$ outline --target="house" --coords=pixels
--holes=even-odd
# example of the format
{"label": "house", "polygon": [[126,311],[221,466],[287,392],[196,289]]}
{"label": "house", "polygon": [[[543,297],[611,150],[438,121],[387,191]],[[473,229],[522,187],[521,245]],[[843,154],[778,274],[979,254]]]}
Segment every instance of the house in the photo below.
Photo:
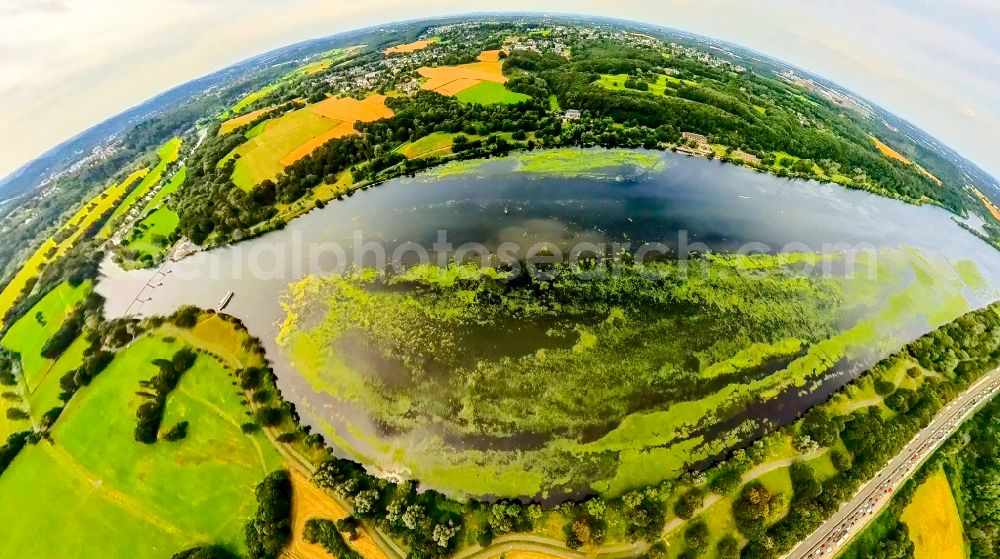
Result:
{"label": "house", "polygon": [[570,109],[565,112],[564,118],[567,120],[579,120],[581,117],[581,111],[574,109]]}

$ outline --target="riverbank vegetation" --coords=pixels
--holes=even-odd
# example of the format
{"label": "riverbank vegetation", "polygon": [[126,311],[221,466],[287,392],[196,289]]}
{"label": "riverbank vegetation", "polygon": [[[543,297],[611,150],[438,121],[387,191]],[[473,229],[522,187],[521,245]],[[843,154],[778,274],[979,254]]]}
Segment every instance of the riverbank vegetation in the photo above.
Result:
{"label": "riverbank vegetation", "polygon": [[426,483],[447,492],[517,496],[586,489],[611,496],[678,477],[691,465],[717,456],[768,430],[769,417],[754,407],[814,388],[816,381],[852,361],[871,362],[872,353],[886,355],[906,339],[907,324],[946,322],[968,310],[964,299],[947,296],[961,281],[950,268],[914,253],[887,251],[878,254],[878,281],[803,272],[840,265],[819,255],[743,256],[713,255],[676,262],[651,262],[644,266],[590,262],[577,267],[556,267],[534,277],[518,264],[518,271],[458,264],[446,269],[426,266],[386,275],[367,269],[340,277],[308,278],[292,286],[284,303],[287,316],[278,338],[294,365],[316,391],[359,404],[394,434],[380,438],[352,430],[355,445],[337,438],[341,447],[358,448],[367,460],[400,464]]}

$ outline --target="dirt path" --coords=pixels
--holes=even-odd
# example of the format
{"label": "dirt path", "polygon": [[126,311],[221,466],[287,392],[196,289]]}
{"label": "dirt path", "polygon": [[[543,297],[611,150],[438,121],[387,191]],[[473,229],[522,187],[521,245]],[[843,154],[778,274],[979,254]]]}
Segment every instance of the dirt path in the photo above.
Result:
{"label": "dirt path", "polygon": [[[740,481],[744,484],[760,477],[772,471],[789,466],[794,463],[800,461],[808,461],[823,455],[830,449],[827,448],[821,448],[806,454],[798,455],[761,464],[743,474]],[[695,512],[695,516],[699,515],[722,499],[722,496],[713,493],[708,496],[703,503]],[[684,524],[685,520],[679,518],[675,518],[665,524],[662,534],[666,535],[672,532]]]}
{"label": "dirt path", "polygon": [[79,482],[96,489],[99,497],[124,509],[131,515],[147,522],[174,536],[204,540],[208,539],[207,535],[201,534],[192,534],[190,530],[184,530],[159,515],[155,509],[116,489],[82,466],[74,457],[61,447],[54,444],[42,446],[45,452],[57,463],[62,471]]}

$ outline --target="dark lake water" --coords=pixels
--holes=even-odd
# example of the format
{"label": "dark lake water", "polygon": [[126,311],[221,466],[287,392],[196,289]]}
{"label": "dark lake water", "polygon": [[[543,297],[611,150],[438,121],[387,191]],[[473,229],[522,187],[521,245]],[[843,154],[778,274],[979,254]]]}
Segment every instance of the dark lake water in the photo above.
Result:
{"label": "dark lake water", "polygon": [[[305,422],[333,428],[351,444],[366,445],[342,428],[347,421],[363,431],[375,432],[363,411],[314,390],[298,375],[275,340],[283,313],[279,301],[288,284],[309,275],[335,273],[361,259],[366,265],[377,264],[379,251],[411,261],[425,249],[433,260],[441,250],[442,235],[454,249],[465,243],[478,243],[490,251],[517,245],[511,252],[521,257],[535,243],[551,243],[549,252],[637,249],[648,242],[675,255],[691,250],[793,252],[836,252],[881,248],[911,248],[954,264],[965,259],[975,262],[992,287],[966,296],[973,308],[999,298],[992,286],[1000,276],[1000,253],[955,224],[953,215],[935,206],[915,206],[834,185],[783,179],[718,162],[665,153],[666,169],[638,179],[629,169],[610,169],[605,178],[565,178],[509,172],[515,164],[509,160],[490,161],[472,173],[453,177],[401,179],[367,190],[296,219],[284,229],[239,244],[207,251],[164,266],[164,275],[147,270],[124,272],[106,261],[97,289],[106,299],[108,316],[167,314],[185,303],[213,309],[229,290],[235,294],[224,311],[240,318],[255,336],[261,337],[275,366],[283,393],[296,404]],[[862,363],[831,373],[831,381],[810,394],[790,392],[760,411],[782,420],[792,417],[844,384]],[[911,335],[923,333],[918,325]]]}

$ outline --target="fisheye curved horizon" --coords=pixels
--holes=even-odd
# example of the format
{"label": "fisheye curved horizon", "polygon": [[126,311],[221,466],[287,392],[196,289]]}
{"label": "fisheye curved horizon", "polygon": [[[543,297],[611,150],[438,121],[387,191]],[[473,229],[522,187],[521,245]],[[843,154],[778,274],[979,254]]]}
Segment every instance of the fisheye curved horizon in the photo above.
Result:
{"label": "fisheye curved horizon", "polygon": [[[394,14],[405,21],[372,25],[276,48],[166,90],[51,149],[0,182],[0,522],[0,557],[117,557],[189,559],[452,559],[993,557],[1000,500],[990,490],[1000,475],[996,394],[1000,386],[1000,183],[949,143],[834,80],[730,41],[618,17],[513,12],[437,16],[447,2]],[[852,81],[894,56],[897,29],[927,29],[966,34],[942,52],[937,94],[867,85],[864,90],[900,95],[888,106],[936,107],[936,120],[972,98],[995,100],[990,78],[966,92],[969,59],[985,69],[1000,64],[980,26],[997,12],[976,2],[949,12],[851,0],[872,7],[867,19],[826,7],[782,6],[800,25],[831,17],[864,25],[842,33],[865,41],[831,51],[825,23],[809,36],[747,16],[760,45],[804,45],[802,61],[826,51],[826,69],[857,59],[860,47],[883,45]],[[167,81],[187,73],[166,68],[204,47],[200,68],[240,52],[238,45],[200,43],[208,24],[221,41],[304,34],[293,0],[276,32],[257,28],[274,6],[246,5],[227,22],[215,19],[231,2],[177,4],[176,11],[100,40],[136,51],[165,49],[157,32],[188,26],[161,62]],[[40,34],[11,72],[10,100],[52,79],[33,70],[35,47],[93,49],[81,38],[104,26],[109,0],[86,10],[73,0],[0,8],[3,23],[93,26],[68,42]],[[98,113],[86,101],[105,74],[123,85],[120,100],[143,90],[120,81],[135,69],[97,61],[87,82],[58,67],[49,102],[74,82],[82,105],[62,107],[78,123]],[[743,8],[715,0],[675,14],[692,29],[726,29]],[[121,24],[155,16],[155,6],[127,6],[118,11]],[[335,3],[314,13],[319,16],[373,17]],[[41,109],[7,119],[39,127],[50,117]],[[967,120],[950,129],[973,134],[989,150],[991,138]],[[892,15],[901,19],[879,36],[868,27]]]}

